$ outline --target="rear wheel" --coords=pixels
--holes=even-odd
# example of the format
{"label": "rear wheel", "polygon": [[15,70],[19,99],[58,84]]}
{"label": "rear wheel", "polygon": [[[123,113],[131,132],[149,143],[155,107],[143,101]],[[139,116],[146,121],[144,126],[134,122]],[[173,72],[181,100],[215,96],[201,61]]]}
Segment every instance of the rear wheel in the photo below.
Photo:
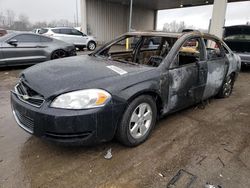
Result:
{"label": "rear wheel", "polygon": [[218,95],[219,98],[226,98],[230,96],[233,90],[234,82],[233,75],[229,75],[225,80],[222,87],[219,92]]}
{"label": "rear wheel", "polygon": [[118,127],[116,135],[117,139],[123,144],[127,146],[136,146],[144,142],[148,137],[150,133],[155,125],[156,121],[157,111],[156,104],[152,97],[147,95],[144,95],[137,98],[130,103],[126,110],[124,114],[121,122],[119,126]]}
{"label": "rear wheel", "polygon": [[58,59],[63,58],[67,56],[67,53],[63,50],[57,50],[53,52],[51,57],[52,61],[54,59]]}
{"label": "rear wheel", "polygon": [[88,50],[92,51],[95,50],[96,46],[96,43],[94,41],[90,41],[87,45]]}

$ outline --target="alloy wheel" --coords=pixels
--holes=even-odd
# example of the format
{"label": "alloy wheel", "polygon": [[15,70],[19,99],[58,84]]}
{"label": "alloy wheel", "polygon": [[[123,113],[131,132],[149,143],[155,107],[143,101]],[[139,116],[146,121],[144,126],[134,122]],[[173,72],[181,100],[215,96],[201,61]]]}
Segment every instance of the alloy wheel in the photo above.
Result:
{"label": "alloy wheel", "polygon": [[129,126],[129,130],[130,134],[133,138],[138,139],[142,137],[147,133],[150,128],[153,116],[152,114],[152,110],[149,104],[145,103],[141,103],[143,104],[138,105],[135,109],[131,116]]}

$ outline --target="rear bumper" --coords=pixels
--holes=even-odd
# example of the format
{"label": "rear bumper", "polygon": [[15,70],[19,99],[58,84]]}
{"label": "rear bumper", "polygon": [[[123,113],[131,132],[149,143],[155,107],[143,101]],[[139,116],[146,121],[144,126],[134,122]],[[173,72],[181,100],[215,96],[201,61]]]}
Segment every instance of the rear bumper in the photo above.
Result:
{"label": "rear bumper", "polygon": [[244,66],[250,66],[250,53],[243,53],[241,54],[242,53],[238,54],[240,56],[241,60],[241,64]]}
{"label": "rear bumper", "polygon": [[20,127],[29,133],[47,140],[55,142],[64,144],[81,145],[90,145],[111,140],[115,133],[117,124],[122,113],[123,107],[119,105],[114,108],[113,104],[109,104],[102,108],[87,110],[67,110],[50,108],[48,104],[44,103],[40,108],[34,107],[19,100],[13,92],[11,95],[11,101],[13,114],[16,121]]}

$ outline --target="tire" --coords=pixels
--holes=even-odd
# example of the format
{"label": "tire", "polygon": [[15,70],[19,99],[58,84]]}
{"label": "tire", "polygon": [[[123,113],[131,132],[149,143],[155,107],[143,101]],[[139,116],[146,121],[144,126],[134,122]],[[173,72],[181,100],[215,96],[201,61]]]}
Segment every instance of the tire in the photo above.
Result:
{"label": "tire", "polygon": [[67,57],[67,52],[66,52],[63,50],[57,50],[53,52],[51,56],[52,61],[54,59],[58,59],[62,58]]}
{"label": "tire", "polygon": [[[117,129],[116,136],[117,140],[118,140],[123,144],[127,146],[132,147],[136,146],[142,143],[147,139],[154,127],[156,122],[157,113],[157,109],[155,101],[151,96],[146,95],[142,95],[132,101],[128,106]],[[143,119],[141,115],[141,114],[144,114]]]}
{"label": "tire", "polygon": [[88,41],[87,48],[89,51],[94,51],[96,47],[96,43],[94,41],[90,41],[89,43]]}
{"label": "tire", "polygon": [[233,75],[229,75],[224,81],[222,86],[218,94],[218,97],[221,98],[227,98],[232,94],[234,83],[234,79]]}

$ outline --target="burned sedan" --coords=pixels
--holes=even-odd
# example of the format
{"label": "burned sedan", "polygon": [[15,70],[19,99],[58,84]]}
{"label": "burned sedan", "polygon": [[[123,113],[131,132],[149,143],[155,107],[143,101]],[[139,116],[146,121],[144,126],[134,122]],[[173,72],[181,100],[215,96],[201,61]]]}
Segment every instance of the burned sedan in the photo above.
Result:
{"label": "burned sedan", "polygon": [[0,67],[16,66],[25,65],[30,65],[46,61],[48,60],[62,58],[70,56],[76,56],[75,45],[71,44],[44,36],[36,34],[25,32],[15,32],[13,33],[7,34],[1,37],[0,38]]}
{"label": "burned sedan", "polygon": [[[14,117],[20,127],[32,134],[48,140],[69,144],[90,144],[108,141],[115,137],[123,144],[129,146],[137,146],[146,140],[155,126],[157,118],[177,111],[200,102],[214,96],[223,97],[229,97],[232,91],[234,83],[240,69],[240,58],[231,51],[224,42],[213,36],[196,32],[181,34],[153,32],[132,32],[121,36],[105,45],[90,55],[73,57],[46,62],[32,67],[24,71],[20,76],[20,80],[11,93],[11,100]],[[153,45],[149,43],[152,38],[161,42]]]}

